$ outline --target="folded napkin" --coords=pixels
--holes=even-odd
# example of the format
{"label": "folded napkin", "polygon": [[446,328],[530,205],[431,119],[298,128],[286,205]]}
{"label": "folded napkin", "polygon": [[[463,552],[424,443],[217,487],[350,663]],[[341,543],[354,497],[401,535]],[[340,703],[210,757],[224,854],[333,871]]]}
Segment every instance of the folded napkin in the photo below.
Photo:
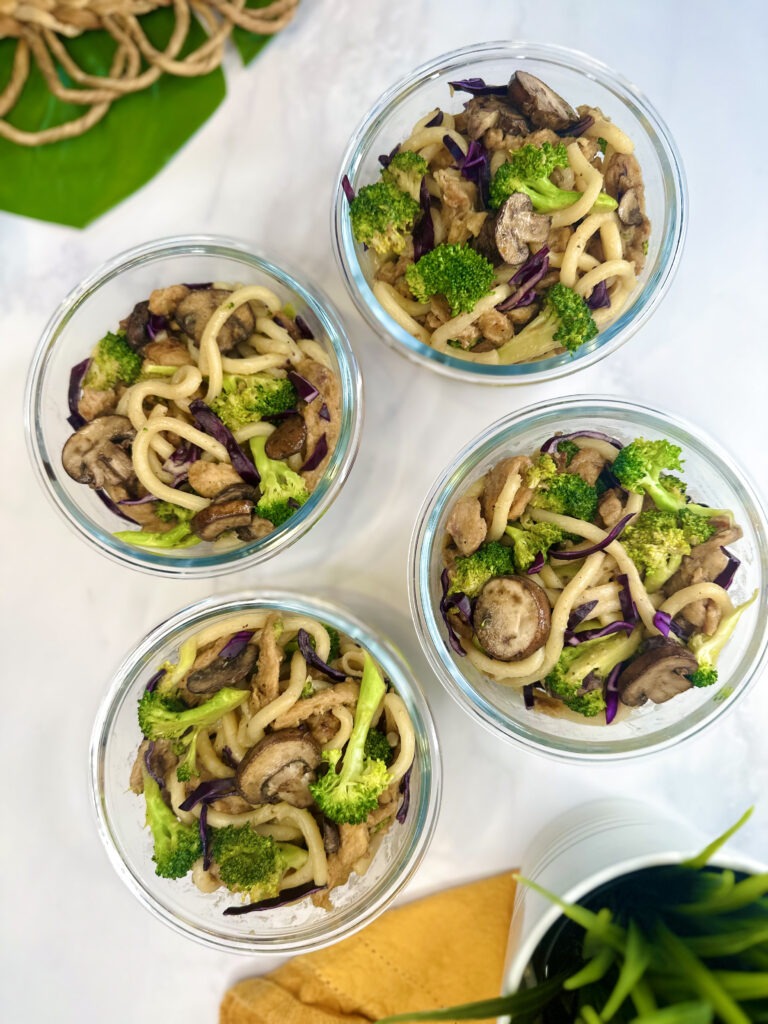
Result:
{"label": "folded napkin", "polygon": [[221,1006],[220,1024],[364,1024],[389,1014],[434,1008],[498,996],[516,884],[510,872],[454,888],[388,912],[358,934],[328,949],[298,957],[265,976],[239,982],[226,993]]}

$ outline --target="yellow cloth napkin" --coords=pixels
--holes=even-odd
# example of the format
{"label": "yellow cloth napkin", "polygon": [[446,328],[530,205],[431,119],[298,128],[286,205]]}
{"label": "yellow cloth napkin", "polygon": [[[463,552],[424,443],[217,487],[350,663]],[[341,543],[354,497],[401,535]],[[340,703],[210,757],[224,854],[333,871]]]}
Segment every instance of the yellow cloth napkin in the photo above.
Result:
{"label": "yellow cloth napkin", "polygon": [[393,1013],[434,1008],[498,996],[516,884],[511,873],[507,873],[445,891],[388,912],[361,932],[328,949],[298,957],[268,975],[239,982],[226,993],[220,1010],[220,1024],[363,1024]]}

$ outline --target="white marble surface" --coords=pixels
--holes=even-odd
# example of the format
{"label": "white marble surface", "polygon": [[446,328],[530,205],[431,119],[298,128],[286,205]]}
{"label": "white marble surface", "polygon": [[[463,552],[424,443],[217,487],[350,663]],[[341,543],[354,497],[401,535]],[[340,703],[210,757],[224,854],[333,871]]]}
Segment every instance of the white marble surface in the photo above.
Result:
{"label": "white marble surface", "polygon": [[[713,835],[753,801],[758,811],[738,841],[742,851],[764,858],[768,845],[768,764],[765,753],[768,677],[712,731],[660,756],[604,770],[557,765],[519,751],[475,727],[443,692],[421,657],[407,617],[405,558],[413,519],[430,483],[460,445],[506,411],[547,397],[582,392],[616,393],[668,408],[708,429],[749,468],[759,488],[766,478],[765,202],[764,73],[768,25],[762,1],[628,4],[539,0],[534,4],[447,0],[305,0],[295,23],[247,70],[228,61],[228,99],[206,126],[152,183],[83,232],[0,215],[1,365],[9,399],[0,405],[6,487],[1,511],[3,676],[2,972],[0,1018],[10,1024],[159,1021],[212,1024],[227,984],[268,967],[268,961],[217,954],[177,936],[147,914],[117,879],[97,838],[86,776],[91,723],[115,665],[134,640],[172,611],[208,593],[279,582],[316,591],[341,584],[351,607],[357,591],[380,601],[378,620],[410,655],[430,695],[446,757],[443,810],[431,852],[403,898],[515,865],[535,827],[569,804],[605,792],[638,794],[684,812]],[[469,42],[497,38],[549,41],[582,49],[622,70],[657,104],[678,142],[688,174],[691,212],[687,247],[674,287],[648,325],[616,355],[569,380],[515,390],[470,389],[413,367],[372,337],[344,292],[330,252],[328,207],[338,161],[351,131],[372,101],[396,78],[429,57]],[[366,379],[366,423],[360,455],[346,490],[310,536],[267,566],[209,583],[163,581],[121,570],[76,539],[43,497],[23,449],[21,399],[25,373],[43,323],[67,290],[113,253],[155,236],[198,231],[238,235],[302,268],[329,292],[347,319]]]}

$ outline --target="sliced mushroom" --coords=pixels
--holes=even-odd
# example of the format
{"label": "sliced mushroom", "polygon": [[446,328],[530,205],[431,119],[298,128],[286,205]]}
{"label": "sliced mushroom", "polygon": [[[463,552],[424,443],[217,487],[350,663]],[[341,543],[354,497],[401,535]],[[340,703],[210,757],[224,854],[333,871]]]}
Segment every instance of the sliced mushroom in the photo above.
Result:
{"label": "sliced mushroom", "polygon": [[538,78],[525,71],[517,71],[512,76],[508,85],[508,95],[510,102],[538,128],[548,128],[555,131],[564,129],[578,119],[577,113],[563,98]]}
{"label": "sliced mushroom", "polygon": [[266,736],[248,752],[238,766],[236,780],[239,792],[248,802],[254,805],[283,801],[297,807],[309,807],[313,799],[308,787],[317,777],[316,772],[321,760],[321,750],[310,734],[298,729],[276,731]]}
{"label": "sliced mushroom", "polygon": [[294,454],[301,452],[306,442],[307,431],[304,419],[299,414],[285,418],[267,439],[265,447],[266,455],[272,459],[285,459]]}
{"label": "sliced mushroom", "polygon": [[[184,332],[199,343],[209,319],[218,307],[232,294],[228,290],[212,288],[190,291],[178,304],[175,315],[177,322]],[[249,303],[244,303],[237,307],[225,322],[217,336],[218,347],[224,352],[249,339],[255,330],[255,318]]]}
{"label": "sliced mushroom", "polygon": [[192,530],[204,540],[213,540],[225,531],[251,526],[253,513],[258,496],[255,489],[245,484],[234,484],[220,492],[207,507],[196,513],[190,522]]}
{"label": "sliced mushroom", "polygon": [[234,657],[229,659],[218,657],[207,666],[191,673],[186,680],[186,687],[190,693],[199,694],[208,694],[215,693],[225,687],[237,688],[240,684],[250,676],[256,660],[256,647],[252,644],[248,644]]}
{"label": "sliced mushroom", "polygon": [[650,700],[657,704],[662,703],[692,687],[692,682],[686,677],[698,669],[697,659],[689,650],[678,642],[662,638],[654,638],[647,642],[643,651],[622,672],[618,678],[617,685],[621,701],[627,706],[638,707]]}
{"label": "sliced mushroom", "polygon": [[123,416],[109,415],[99,417],[82,427],[69,438],[62,451],[62,464],[68,475],[77,481],[97,489],[120,484],[126,486],[135,482],[136,477],[130,453],[135,431],[129,419]]}
{"label": "sliced mushroom", "polygon": [[492,96],[478,96],[473,98],[465,104],[467,119],[466,131],[470,139],[477,140],[489,129],[497,127],[504,133],[515,135],[524,135],[528,133],[528,126],[525,118],[510,108],[503,98]]}
{"label": "sliced mushroom", "polygon": [[637,191],[632,187],[625,192],[620,201],[618,206],[617,213],[620,220],[627,225],[638,225],[642,223],[644,217]]}
{"label": "sliced mushroom", "polygon": [[490,579],[480,591],[473,615],[473,623],[478,643],[489,656],[504,661],[516,661],[524,659],[544,645],[549,635],[551,616],[549,602],[545,593],[536,583],[523,576],[504,576]]}
{"label": "sliced mushroom", "polygon": [[495,224],[495,242],[498,250],[506,263],[514,266],[526,261],[530,257],[529,243],[537,250],[547,241],[551,227],[551,216],[534,213],[531,199],[523,193],[514,193],[500,207]]}
{"label": "sliced mushroom", "polygon": [[150,317],[149,302],[145,300],[136,304],[128,317],[120,322],[120,326],[125,332],[127,342],[135,350],[141,349],[150,339],[146,331],[146,327]]}
{"label": "sliced mushroom", "polygon": [[331,855],[337,853],[340,845],[340,837],[338,825],[324,816],[322,819],[322,835],[324,848],[327,855]]}

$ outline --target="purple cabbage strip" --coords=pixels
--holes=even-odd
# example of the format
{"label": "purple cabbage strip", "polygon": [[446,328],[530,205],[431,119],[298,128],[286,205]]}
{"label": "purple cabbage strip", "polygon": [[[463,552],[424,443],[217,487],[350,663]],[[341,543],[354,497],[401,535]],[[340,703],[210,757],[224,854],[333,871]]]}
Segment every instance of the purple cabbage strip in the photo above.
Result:
{"label": "purple cabbage strip", "polygon": [[480,142],[475,140],[471,141],[466,156],[452,138],[446,134],[443,138],[443,143],[453,157],[463,177],[476,184],[483,206],[487,207],[488,203],[490,183],[490,166],[487,152]]}
{"label": "purple cabbage strip", "polygon": [[234,778],[218,778],[201,782],[196,788],[179,806],[182,811],[190,811],[199,803],[206,804],[236,793],[236,784]]}
{"label": "purple cabbage strip", "polygon": [[150,314],[145,330],[151,341],[156,340],[158,334],[163,331],[167,331],[168,325],[168,321],[165,316],[156,314]]}
{"label": "purple cabbage strip", "polygon": [[565,128],[556,130],[556,134],[560,137],[579,137],[594,124],[594,118],[590,115],[585,115]]}
{"label": "purple cabbage strip", "polygon": [[319,394],[319,390],[308,380],[293,370],[289,370],[287,375],[297,392],[299,398],[309,405]]}
{"label": "purple cabbage strip", "polygon": [[236,770],[238,766],[238,762],[235,758],[229,746],[223,746],[221,753],[221,759],[227,766],[233,770]]}
{"label": "purple cabbage strip", "polygon": [[346,674],[330,666],[319,657],[312,645],[309,633],[303,629],[299,629],[297,636],[298,647],[308,666],[312,666],[316,668],[336,683],[346,682]]}
{"label": "purple cabbage strip", "polygon": [[111,512],[124,520],[134,526],[138,525],[135,520],[122,511],[118,504],[112,500],[104,490],[100,489],[94,489],[94,492],[97,497]]}
{"label": "purple cabbage strip", "polygon": [[328,442],[324,433],[318,441],[314,451],[301,468],[300,472],[311,471],[318,467],[328,452]]}
{"label": "purple cabbage strip", "polygon": [[406,820],[410,803],[410,782],[412,769],[412,765],[406,771],[401,780],[399,790],[403,797],[402,801],[395,816],[398,823],[404,824]]}
{"label": "purple cabbage strip", "polygon": [[435,127],[441,125],[444,119],[444,115],[442,110],[438,109],[436,113],[433,118],[429,121],[425,123],[424,127]]}
{"label": "purple cabbage strip", "polygon": [[175,466],[180,466],[199,460],[201,453],[201,449],[192,442],[184,439],[169,457],[168,462]]}
{"label": "purple cabbage strip", "polygon": [[218,655],[219,659],[230,660],[238,656],[245,648],[253,635],[254,630],[243,630],[234,634],[221,650]]}
{"label": "purple cabbage strip", "polygon": [[540,450],[543,454],[553,454],[557,449],[557,445],[563,441],[572,440],[582,437],[586,437],[604,441],[610,444],[620,451],[624,445],[616,439],[602,432],[587,430],[579,430],[568,433],[557,435],[551,437],[541,445]]}
{"label": "purple cabbage strip", "polygon": [[303,339],[314,340],[314,333],[305,319],[299,314],[293,319]]}
{"label": "purple cabbage strip", "polygon": [[326,403],[323,403],[320,409],[318,416],[327,422],[331,422],[331,416]]}
{"label": "purple cabbage strip", "polygon": [[582,604],[576,607],[571,613],[567,622],[567,629],[572,630],[582,622],[586,620],[597,605],[597,600],[593,600]]}
{"label": "purple cabbage strip", "polygon": [[449,617],[448,612],[451,607],[456,607],[460,610],[459,602],[454,599],[460,595],[453,595],[449,598],[447,594],[449,583],[449,575],[447,567],[441,574],[442,596],[439,606],[439,610],[447,628],[449,644],[455,653],[463,658],[467,655],[461,644],[459,638],[452,625]]}
{"label": "purple cabbage strip", "polygon": [[568,629],[565,632],[565,643],[570,646],[575,646],[583,642],[601,638],[620,632],[631,633],[635,627],[633,623],[617,620],[603,627],[574,632]]}
{"label": "purple cabbage strip", "polygon": [[545,564],[545,559],[542,552],[538,552],[535,557],[533,562],[527,570],[527,575],[534,575],[539,573],[543,568]]}
{"label": "purple cabbage strip", "polygon": [[200,399],[196,399],[190,403],[189,409],[193,416],[197,426],[225,446],[230,456],[232,466],[245,482],[257,487],[260,482],[260,477],[254,465],[246,456],[230,431],[213,411]]}
{"label": "purple cabbage strip", "polygon": [[150,741],[147,748],[144,753],[144,765],[149,776],[154,780],[161,790],[165,788],[165,782],[163,778],[156,773],[152,765],[151,761],[155,748],[155,741]]}
{"label": "purple cabbage strip", "polygon": [[620,483],[612,471],[609,464],[606,464],[598,477],[598,481],[604,490],[613,489],[617,490],[622,500],[626,499],[628,493],[625,489],[621,487]]}
{"label": "purple cabbage strip", "polygon": [[147,495],[137,499],[127,499],[119,500],[116,504],[122,507],[137,506],[154,502],[159,500],[156,496],[148,493]]}
{"label": "purple cabbage strip", "polygon": [[679,638],[684,635],[683,630],[672,619],[668,613],[661,611],[657,611],[654,616],[653,621],[654,625],[659,631],[663,637],[668,638],[670,633]]}
{"label": "purple cabbage strip", "polygon": [[637,623],[639,619],[638,611],[631,592],[627,574],[621,574],[617,576],[617,581],[619,585],[619,597],[623,620],[629,622]]}
{"label": "purple cabbage strip", "polygon": [[518,307],[531,304],[535,299],[535,287],[549,271],[549,250],[548,246],[543,246],[523,264],[523,265],[512,277],[508,283],[515,285],[516,289],[511,296],[499,303],[495,308],[501,312],[506,312]]}
{"label": "purple cabbage strip", "polygon": [[198,283],[185,283],[184,286],[192,291],[202,290],[206,290],[212,287],[213,282],[202,282]]}
{"label": "purple cabbage strip", "polygon": [[199,819],[199,831],[203,856],[203,869],[207,871],[210,867],[212,858],[207,825],[207,819],[208,805],[203,803]]}
{"label": "purple cabbage strip", "polygon": [[383,169],[387,168],[394,157],[399,152],[400,146],[398,143],[389,154],[383,154],[378,157],[378,160]]}
{"label": "purple cabbage strip", "polygon": [[435,248],[434,225],[431,213],[431,206],[429,193],[426,183],[426,178],[422,178],[419,195],[419,201],[422,212],[422,216],[412,232],[414,248],[414,258],[417,262],[422,256]]}
{"label": "purple cabbage strip", "polygon": [[523,697],[526,710],[533,710],[535,706],[534,684],[528,684],[523,687]]}
{"label": "purple cabbage strip", "polygon": [[355,198],[355,192],[347,175],[345,174],[341,180],[341,187],[349,203],[351,203]]}
{"label": "purple cabbage strip", "polygon": [[610,306],[610,299],[608,295],[607,286],[605,280],[602,280],[594,287],[589,297],[586,301],[590,309],[595,310],[601,308],[605,308]]}
{"label": "purple cabbage strip", "polygon": [[153,692],[157,687],[160,681],[166,673],[166,668],[161,668],[150,678],[145,687],[145,692]]}
{"label": "purple cabbage strip", "polygon": [[728,564],[713,582],[727,590],[728,590],[741,563],[739,559],[725,548],[721,546],[721,550],[728,559]]}
{"label": "purple cabbage strip", "polygon": [[606,725],[610,725],[615,718],[618,710],[619,702],[619,695],[617,690],[606,690],[605,695],[605,717]]}
{"label": "purple cabbage strip", "polygon": [[561,551],[552,551],[550,556],[562,560],[574,560],[587,557],[592,554],[603,550],[613,542],[621,534],[625,527],[634,516],[633,513],[625,516],[615,525],[604,539],[588,547],[579,550]]}
{"label": "purple cabbage strip", "polygon": [[283,890],[278,896],[256,902],[226,908],[223,912],[224,916],[239,916],[253,912],[271,910],[294,902],[316,892],[322,891],[326,886],[317,886],[313,881],[304,885]]}
{"label": "purple cabbage strip", "polygon": [[467,92],[475,96],[489,95],[506,96],[508,90],[506,85],[500,86],[487,85],[483,79],[478,77],[473,77],[467,79],[448,82],[448,85],[455,91],[462,91]]}
{"label": "purple cabbage strip", "polygon": [[87,423],[78,410],[78,404],[82,388],[82,383],[90,362],[90,356],[71,368],[68,389],[68,403],[70,415],[67,419],[75,432]]}

